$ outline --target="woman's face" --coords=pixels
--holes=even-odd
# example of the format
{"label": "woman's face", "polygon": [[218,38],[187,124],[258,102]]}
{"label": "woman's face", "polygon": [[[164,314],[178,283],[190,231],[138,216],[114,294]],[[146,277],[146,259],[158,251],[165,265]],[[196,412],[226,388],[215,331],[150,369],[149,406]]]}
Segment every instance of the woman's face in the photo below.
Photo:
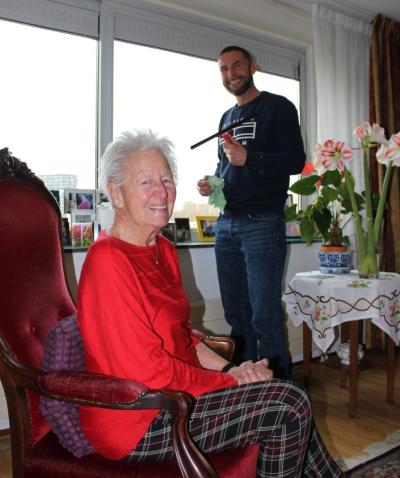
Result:
{"label": "woman's face", "polygon": [[129,156],[124,167],[124,183],[120,189],[111,183],[110,188],[116,213],[116,218],[119,227],[122,227],[136,238],[143,239],[146,243],[149,238],[167,224],[172,213],[176,196],[176,190],[171,171],[165,158],[158,150],[151,149]]}

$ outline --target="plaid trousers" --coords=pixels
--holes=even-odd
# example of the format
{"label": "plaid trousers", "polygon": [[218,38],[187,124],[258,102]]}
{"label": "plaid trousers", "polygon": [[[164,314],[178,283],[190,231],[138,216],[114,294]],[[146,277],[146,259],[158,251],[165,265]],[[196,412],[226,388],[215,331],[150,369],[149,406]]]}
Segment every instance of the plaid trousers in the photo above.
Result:
{"label": "plaid trousers", "polygon": [[[189,423],[190,434],[200,449],[206,453],[220,451],[230,448],[243,447],[257,443],[261,444],[257,466],[257,478],[295,478],[299,477],[318,478],[333,478],[345,476],[327,451],[313,423],[309,398],[303,389],[289,381],[275,380],[226,388],[199,396],[195,400]],[[154,420],[142,439],[125,459],[127,461],[155,461],[172,459],[174,455],[172,444],[171,422],[169,412],[160,412]]]}

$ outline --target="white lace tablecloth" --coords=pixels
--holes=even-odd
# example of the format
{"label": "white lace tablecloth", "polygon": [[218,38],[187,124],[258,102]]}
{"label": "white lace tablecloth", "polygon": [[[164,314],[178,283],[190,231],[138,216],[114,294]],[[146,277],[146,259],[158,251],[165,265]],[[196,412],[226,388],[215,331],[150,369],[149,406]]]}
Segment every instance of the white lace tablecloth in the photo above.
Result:
{"label": "white lace tablecloth", "polygon": [[356,270],[348,274],[333,275],[312,271],[308,272],[297,273],[288,285],[283,297],[286,306],[286,310],[294,325],[299,326],[305,321],[312,332],[313,340],[321,350],[325,353],[335,340],[334,327],[348,321],[364,319],[369,319],[393,339],[398,346],[400,339],[400,274],[380,272],[379,279],[360,279]]}

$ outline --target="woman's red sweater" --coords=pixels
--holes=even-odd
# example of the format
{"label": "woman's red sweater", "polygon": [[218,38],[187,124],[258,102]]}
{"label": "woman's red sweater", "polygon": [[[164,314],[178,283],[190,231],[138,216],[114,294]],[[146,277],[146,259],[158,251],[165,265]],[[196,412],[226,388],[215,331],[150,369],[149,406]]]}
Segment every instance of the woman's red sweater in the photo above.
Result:
{"label": "woman's red sweater", "polygon": [[[87,370],[135,380],[143,383],[151,389],[168,388],[187,392],[194,396],[237,384],[229,374],[202,369],[198,360],[195,348],[199,341],[192,333],[190,321],[190,305],[183,288],[176,251],[172,244],[160,235],[155,246],[139,247],[103,234],[89,249],[80,277],[78,297],[78,322],[84,345]],[[80,406],[80,417],[82,428],[93,447],[101,454],[111,459],[121,459],[131,451],[146,431],[159,410],[130,411],[114,410]]]}

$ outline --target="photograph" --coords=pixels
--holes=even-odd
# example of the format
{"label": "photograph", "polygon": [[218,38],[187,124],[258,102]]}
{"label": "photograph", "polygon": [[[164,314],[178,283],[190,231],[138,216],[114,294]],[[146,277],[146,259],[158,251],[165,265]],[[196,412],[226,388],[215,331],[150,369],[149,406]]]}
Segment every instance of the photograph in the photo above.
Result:
{"label": "photograph", "polygon": [[217,218],[217,216],[196,216],[196,220],[197,224],[199,240],[202,241],[206,241],[213,242],[215,239],[215,233]]}
{"label": "photograph", "polygon": [[64,213],[76,213],[80,211],[84,211],[87,213],[94,213],[95,207],[95,190],[75,189],[64,189]]}
{"label": "photograph", "polygon": [[289,237],[300,237],[301,235],[300,229],[300,225],[299,221],[290,221],[286,223],[286,236]]}
{"label": "photograph", "polygon": [[177,242],[176,241],[175,228],[175,223],[169,222],[171,223],[169,223],[161,229],[160,233],[169,240],[173,243]]}
{"label": "photograph", "polygon": [[109,200],[106,194],[98,190],[96,190],[96,204],[110,203],[109,202]]}
{"label": "photograph", "polygon": [[94,194],[92,193],[76,193],[76,201],[77,209],[82,210],[93,210],[94,198]]}
{"label": "photograph", "polygon": [[73,216],[73,222],[78,223],[92,223],[92,215],[88,214],[76,214],[74,215]]}
{"label": "photograph", "polygon": [[175,218],[176,241],[179,242],[184,242],[191,241],[190,223],[189,218]]}
{"label": "photograph", "polygon": [[71,230],[71,241],[73,247],[89,247],[93,242],[93,223],[72,223]]}

